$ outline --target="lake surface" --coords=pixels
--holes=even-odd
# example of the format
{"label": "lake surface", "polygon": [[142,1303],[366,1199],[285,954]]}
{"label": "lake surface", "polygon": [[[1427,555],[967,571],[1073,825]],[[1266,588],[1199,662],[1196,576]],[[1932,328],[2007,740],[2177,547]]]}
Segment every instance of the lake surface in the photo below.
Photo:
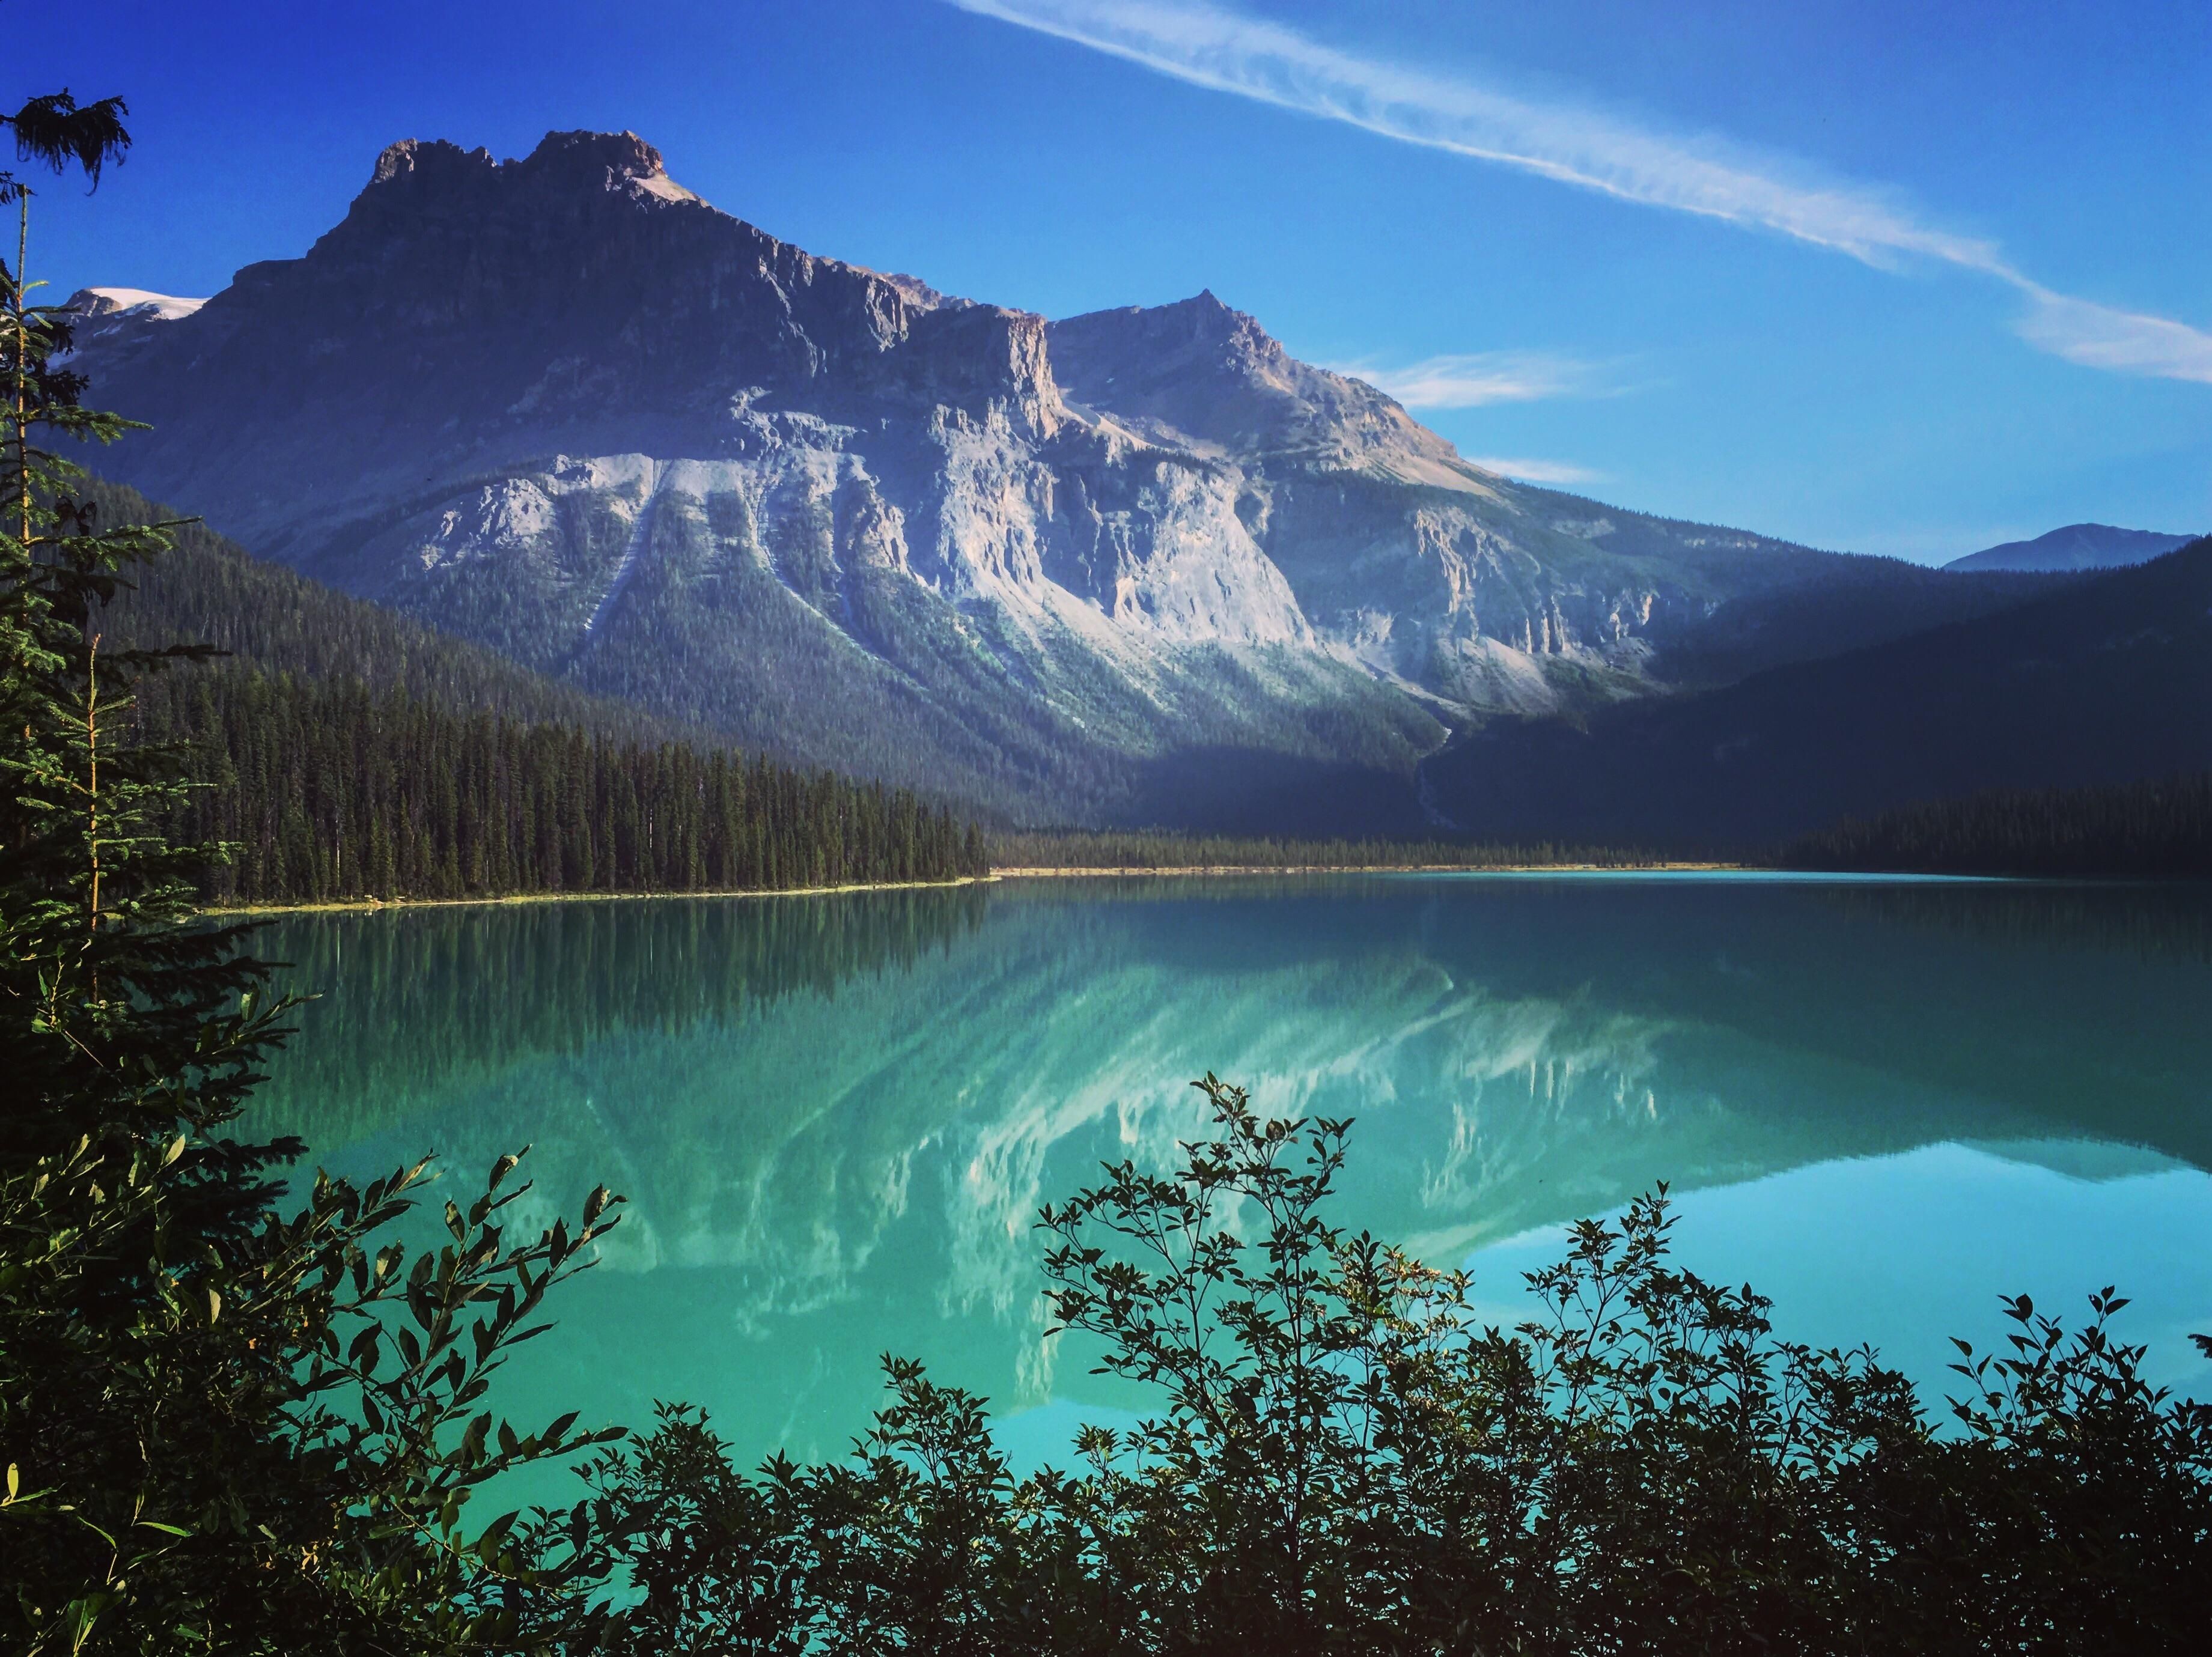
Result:
{"label": "lake surface", "polygon": [[2212,892],[2179,889],[1742,877],[1357,875],[1324,877],[1052,881],[820,897],[528,905],[290,918],[259,946],[319,992],[264,1099],[259,1126],[301,1133],[331,1169],[364,1175],[435,1150],[465,1198],[498,1154],[531,1144],[542,1221],[602,1180],[630,1200],[602,1260],[555,1305],[561,1326],[517,1357],[502,1400],[513,1410],[646,1425],[656,1397],[702,1404],[743,1452],[842,1454],[878,1400],[878,1354],[901,1352],[988,1396],[1018,1457],[1058,1455],[1074,1420],[1142,1406],[1044,1333],[1034,1213],[1125,1156],[1162,1167],[1204,1119],[1189,1081],[1210,1070],[1247,1086],[1268,1113],[1357,1118],[1337,1216],[1440,1263],[1467,1262],[1502,1320],[1520,1315],[1520,1273],[1557,1257],[1563,1225],[1668,1181],[1679,1198],[1680,1256],[1696,1269],[1772,1295],[1783,1332],[1825,1344],[1871,1340],[1939,1396],[1954,1332],[1986,1347],[2001,1333],[1995,1296],[2021,1290],[2069,1313],[2106,1283],[2136,1296],[2121,1324],[2159,1379],[2207,1396],[2212,1375],[2185,1339],[2212,1312]]}

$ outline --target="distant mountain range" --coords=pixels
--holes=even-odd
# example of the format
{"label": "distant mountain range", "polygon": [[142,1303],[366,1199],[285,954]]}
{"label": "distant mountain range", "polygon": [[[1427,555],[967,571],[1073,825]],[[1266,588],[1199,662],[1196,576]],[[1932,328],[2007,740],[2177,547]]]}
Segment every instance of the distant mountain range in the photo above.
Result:
{"label": "distant mountain range", "polygon": [[76,366],[97,403],[154,425],[101,458],[117,476],[319,582],[395,609],[585,694],[794,760],[881,776],[978,804],[1009,822],[1131,823],[1295,832],[1407,833],[1467,821],[1467,759],[1559,719],[1596,730],[1764,672],[1996,615],[2070,579],[2039,574],[1949,574],[1637,513],[1510,481],[1471,464],[1378,390],[1294,360],[1255,322],[1212,296],[1051,321],[806,253],[696,199],[634,135],[559,133],[514,162],[438,142],[392,145],[343,220],[301,258],[251,265],[204,303],[117,288],[81,294]]}
{"label": "distant mountain range", "polygon": [[2149,561],[2185,544],[2192,537],[2084,523],[2064,526],[2029,540],[2006,543],[1951,561],[1944,568],[1962,571],[2070,572],[2129,567]]}
{"label": "distant mountain range", "polygon": [[2091,578],[2004,610],[1832,657],[1772,668],[1715,691],[1606,709],[1583,722],[1500,720],[1428,762],[1423,771],[1429,798],[1460,827],[1480,835],[1753,850],[1854,815],[1981,790],[2131,781],[2212,767],[2212,539],[2201,539],[2154,562]]}

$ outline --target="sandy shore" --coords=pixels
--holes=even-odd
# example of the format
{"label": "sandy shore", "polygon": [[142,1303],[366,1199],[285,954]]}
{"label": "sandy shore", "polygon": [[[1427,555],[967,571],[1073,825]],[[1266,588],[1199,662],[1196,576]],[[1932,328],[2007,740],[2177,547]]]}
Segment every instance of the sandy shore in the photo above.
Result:
{"label": "sandy shore", "polygon": [[554,892],[452,899],[370,898],[317,903],[209,906],[199,913],[223,917],[323,913],[380,912],[385,910],[621,901],[696,899],[767,899],[906,889],[939,889],[1018,878],[1261,876],[1372,873],[1448,872],[1474,874],[1729,871],[1747,866],[1729,863],[1668,862],[1626,865],[1573,864],[1480,865],[1440,864],[1354,865],[1334,865],[1014,867],[998,869],[983,877],[964,877],[947,881],[876,883],[769,889],[754,889],[640,892]]}
{"label": "sandy shore", "polygon": [[373,898],[317,903],[208,906],[200,913],[225,917],[295,913],[365,912],[453,907],[488,907],[561,902],[722,898],[780,898],[857,892],[951,888],[987,883],[998,877],[996,874],[984,877],[962,877],[951,880],[863,883],[787,889],[753,889],[637,892],[553,892],[452,899]]}

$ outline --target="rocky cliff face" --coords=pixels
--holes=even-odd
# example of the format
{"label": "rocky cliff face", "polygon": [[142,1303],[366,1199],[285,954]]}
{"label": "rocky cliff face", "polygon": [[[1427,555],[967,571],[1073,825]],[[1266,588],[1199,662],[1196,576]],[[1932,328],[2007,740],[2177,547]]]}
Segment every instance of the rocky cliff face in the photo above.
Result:
{"label": "rocky cliff face", "polygon": [[589,685],[803,757],[936,784],[1042,819],[1164,815],[1145,778],[1194,755],[1259,756],[1404,774],[1447,731],[1492,713],[1578,707],[1650,689],[1653,648],[1733,595],[1795,580],[1825,557],[1749,535],[1697,531],[1516,485],[1472,467],[1379,391],[1292,360],[1255,322],[1212,297],[1051,322],[806,253],[698,200],[635,136],[562,133],[520,161],[412,140],[387,149],[346,217],[302,258],[252,265],[203,306],[82,300],[79,361],[97,399],[155,428],[115,453],[120,476],[272,556]]}

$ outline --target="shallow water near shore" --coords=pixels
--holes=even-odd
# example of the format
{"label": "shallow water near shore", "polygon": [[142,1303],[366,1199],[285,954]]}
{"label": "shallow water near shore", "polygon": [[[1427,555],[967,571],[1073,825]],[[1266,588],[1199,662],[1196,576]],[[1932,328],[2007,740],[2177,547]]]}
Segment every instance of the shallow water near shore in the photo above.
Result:
{"label": "shallow water near shore", "polygon": [[1085,1353],[1046,1339],[1034,1213],[1123,1156],[1161,1168],[1205,1120],[1190,1080],[1210,1071],[1247,1086],[1266,1112],[1356,1118],[1336,1217],[1473,1272],[1501,1321],[1523,1315],[1519,1273],[1558,1257],[1565,1224],[1669,1181],[1689,1266],[1772,1296],[1783,1333],[1824,1344],[1872,1341],[1940,1399],[1954,1333],[1986,1347],[2002,1338],[1996,1295],[2023,1291],[2070,1316],[2107,1283],[2136,1297],[2120,1323],[2159,1381],[2212,1394],[2212,1374],[2185,1338],[2212,1314],[2212,893],[2204,889],[1606,872],[1032,881],[778,900],[708,899],[289,916],[262,932],[258,952],[293,963],[286,981],[318,992],[251,1126],[300,1133],[332,1170],[365,1176],[434,1150],[463,1201],[498,1154],[529,1144],[536,1189],[517,1221],[546,1221],[602,1180],[630,1202],[600,1261],[553,1305],[560,1326],[517,1354],[499,1393],[509,1413],[647,1425],[656,1398],[703,1405],[741,1454],[840,1455],[879,1400],[878,1353],[921,1357],[938,1378],[986,1393],[1018,1460],[1059,1459],[1072,1423],[1146,1402],[1089,1374]]}

